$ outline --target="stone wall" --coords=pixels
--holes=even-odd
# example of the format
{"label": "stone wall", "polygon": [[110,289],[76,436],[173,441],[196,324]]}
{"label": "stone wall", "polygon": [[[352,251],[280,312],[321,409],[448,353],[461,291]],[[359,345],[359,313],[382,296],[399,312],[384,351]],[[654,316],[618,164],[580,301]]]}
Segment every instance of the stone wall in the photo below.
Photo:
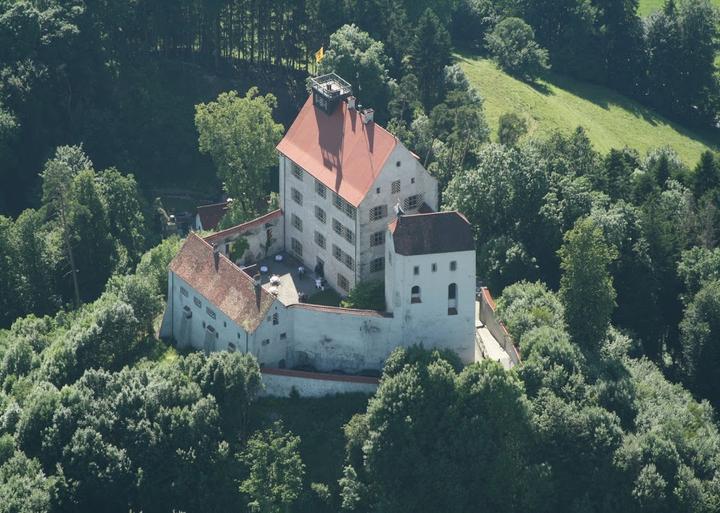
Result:
{"label": "stone wall", "polygon": [[269,368],[262,368],[262,374],[263,390],[261,394],[267,396],[285,397],[289,396],[293,388],[303,397],[319,397],[336,394],[347,393],[355,393],[374,394],[377,389],[379,380],[374,378],[355,376],[330,375],[325,374]]}
{"label": "stone wall", "polygon": [[478,298],[480,305],[480,311],[479,315],[480,319],[510,358],[513,366],[520,363],[520,356],[512,338],[504,325],[498,318],[496,314],[496,306],[494,300],[487,287],[483,287]]}
{"label": "stone wall", "polygon": [[309,365],[320,371],[342,370],[348,372],[356,372],[366,369],[381,369],[384,362],[394,348],[402,344],[402,338],[397,330],[397,324],[393,318],[374,311],[349,309],[302,304],[296,304],[288,307],[292,323],[292,343],[288,350],[287,366]]}

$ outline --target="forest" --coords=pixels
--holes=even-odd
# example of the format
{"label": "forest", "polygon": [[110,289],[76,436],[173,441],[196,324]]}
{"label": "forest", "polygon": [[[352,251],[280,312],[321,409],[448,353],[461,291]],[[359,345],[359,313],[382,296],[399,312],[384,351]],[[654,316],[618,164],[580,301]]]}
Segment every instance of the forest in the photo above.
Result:
{"label": "forest", "polygon": [[[117,2],[0,0],[0,513],[85,511],[428,512],[715,512],[720,510],[720,211],[720,70],[720,12],[707,0],[665,0],[657,11],[641,16],[637,0],[366,0]],[[508,372],[489,360],[463,367],[455,355],[416,347],[396,350],[385,365],[377,394],[313,398],[263,398],[260,368],[251,354],[180,352],[155,335],[167,294],[167,267],[183,240],[165,233],[158,197],[170,189],[237,198],[220,226],[234,225],[274,208],[277,160],[274,148],[307,95],[306,77],[333,71],[351,82],[360,102],[375,109],[377,119],[414,152],[439,183],[442,209],[463,211],[474,228],[478,276],[497,298],[498,312],[519,348],[523,363]],[[535,88],[547,70],[614,90],[691,129],[701,131],[712,144],[692,166],[666,144],[642,154],[630,146],[597,151],[583,127],[536,137],[528,131],[527,113],[509,110],[491,130],[483,110],[483,90],[474,89],[457,60],[460,54],[490,58],[500,70]]]}

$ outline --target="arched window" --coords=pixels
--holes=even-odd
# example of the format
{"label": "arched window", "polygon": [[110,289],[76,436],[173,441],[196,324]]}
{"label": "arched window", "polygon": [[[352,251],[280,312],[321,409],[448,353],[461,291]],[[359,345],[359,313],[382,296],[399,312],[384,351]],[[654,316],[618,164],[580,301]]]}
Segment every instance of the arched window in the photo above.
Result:
{"label": "arched window", "polygon": [[448,315],[457,315],[457,286],[454,282],[448,285]]}
{"label": "arched window", "polygon": [[421,294],[420,287],[418,286],[413,286],[411,290],[411,303],[421,303]]}

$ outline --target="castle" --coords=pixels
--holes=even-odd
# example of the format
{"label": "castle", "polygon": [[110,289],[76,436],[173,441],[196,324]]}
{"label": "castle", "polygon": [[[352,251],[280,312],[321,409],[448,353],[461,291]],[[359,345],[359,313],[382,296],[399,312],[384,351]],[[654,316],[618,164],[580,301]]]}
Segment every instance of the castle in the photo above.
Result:
{"label": "castle", "polygon": [[[466,364],[475,361],[478,311],[476,306],[475,249],[471,227],[465,217],[459,212],[438,212],[438,187],[435,179],[397,138],[374,122],[372,109],[360,109],[348,83],[333,73],[312,80],[312,93],[277,148],[279,155],[279,209],[252,221],[202,238],[192,232],[169,268],[168,304],[160,334],[174,338],[179,345],[210,351],[228,350],[253,353],[264,368],[302,369],[340,374],[369,374],[380,369],[393,348],[416,344],[455,351]],[[326,286],[345,296],[360,282],[384,281],[385,311],[363,310],[312,304]]]}

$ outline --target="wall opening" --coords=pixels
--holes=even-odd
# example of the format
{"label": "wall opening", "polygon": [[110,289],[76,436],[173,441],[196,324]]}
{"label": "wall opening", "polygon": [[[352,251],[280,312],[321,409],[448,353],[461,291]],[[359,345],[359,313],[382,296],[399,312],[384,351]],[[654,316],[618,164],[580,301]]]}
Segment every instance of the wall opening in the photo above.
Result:
{"label": "wall opening", "polygon": [[457,286],[454,282],[448,285],[448,315],[457,315]]}

